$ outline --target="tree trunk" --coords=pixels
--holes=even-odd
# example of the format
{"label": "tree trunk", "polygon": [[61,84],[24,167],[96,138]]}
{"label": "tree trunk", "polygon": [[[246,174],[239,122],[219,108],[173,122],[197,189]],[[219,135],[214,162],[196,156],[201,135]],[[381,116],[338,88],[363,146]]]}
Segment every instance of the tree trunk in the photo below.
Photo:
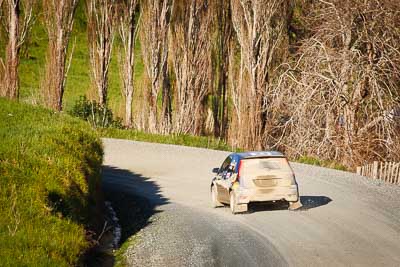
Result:
{"label": "tree trunk", "polygon": [[237,95],[242,98],[243,103],[241,112],[245,118],[237,131],[241,131],[240,146],[249,149],[261,149],[264,144],[266,135],[265,130],[267,116],[267,112],[269,108],[268,98],[272,94],[270,80],[273,75],[274,68],[279,65],[282,56],[278,53],[283,46],[287,35],[287,16],[285,16],[289,9],[287,1],[281,0],[277,1],[257,0],[250,1],[242,0],[231,0],[233,25],[241,50],[241,58],[243,65],[244,78],[243,81],[248,84],[241,84],[239,89],[241,92]]}
{"label": "tree trunk", "polygon": [[205,118],[204,114],[205,106],[211,85],[211,40],[210,36],[212,19],[211,14],[211,9],[207,2],[199,0],[192,0],[189,5],[184,1],[180,1],[180,5],[176,8],[173,17],[177,19],[171,25],[171,35],[174,40],[173,45],[170,50],[172,60],[175,73],[176,85],[174,88],[176,93],[174,115],[174,131],[178,133],[191,134],[197,134],[203,132],[205,124]]}
{"label": "tree trunk", "polygon": [[162,112],[161,116],[162,118],[161,123],[162,133],[166,134],[170,133],[172,120],[172,116],[171,97],[171,86],[169,80],[169,78],[167,72],[167,64],[165,64],[163,72],[165,73],[163,76],[163,81],[162,102]]}
{"label": "tree trunk", "polygon": [[227,82],[228,62],[229,52],[228,48],[230,44],[232,35],[231,9],[229,0],[216,1],[214,8],[217,34],[216,41],[216,71],[217,76],[216,87],[216,94],[214,97],[213,106],[214,128],[214,136],[225,137],[226,133],[227,118],[226,101]]}
{"label": "tree trunk", "polygon": [[104,107],[107,106],[108,82],[108,76],[114,37],[114,2],[110,0],[89,0],[87,3],[87,8],[88,24],[87,22],[88,31],[89,49],[90,61],[92,69],[92,80],[94,85],[97,89],[100,105]]}
{"label": "tree trunk", "polygon": [[[169,131],[169,129],[162,129],[170,124],[168,121],[164,123],[163,119],[169,119],[165,116],[167,111],[168,104],[164,102],[171,98],[164,94],[170,92],[169,88],[164,88],[168,73],[168,50],[169,46],[168,41],[168,32],[170,27],[171,13],[173,6],[173,0],[149,0],[141,3],[142,26],[141,35],[142,51],[145,67],[150,83],[150,87],[147,92],[149,108],[148,127],[149,131],[155,133]],[[161,91],[162,99],[161,115],[159,110],[158,99]]]}
{"label": "tree trunk", "polygon": [[121,23],[119,26],[119,33],[122,41],[123,51],[121,58],[123,87],[123,95],[125,99],[125,124],[128,128],[132,128],[133,124],[132,112],[132,108],[134,88],[134,75],[135,53],[134,49],[135,45],[135,39],[137,27],[135,17],[135,13],[137,2],[136,0],[130,0],[121,6],[121,10],[122,16]]}
{"label": "tree trunk", "polygon": [[134,85],[130,86],[130,89],[128,89],[126,97],[125,110],[125,124],[128,128],[132,128],[133,124],[132,116],[132,112],[133,94],[133,86]]}
{"label": "tree trunk", "polygon": [[5,73],[4,82],[3,86],[5,86],[6,96],[12,99],[18,99],[19,95],[18,66],[19,66],[19,26],[20,4],[20,0],[8,0],[9,10],[9,37],[8,44],[6,50],[6,66]]}
{"label": "tree trunk", "polygon": [[63,107],[63,96],[66,84],[68,70],[70,61],[67,65],[67,52],[69,43],[70,35],[72,31],[75,11],[79,0],[61,0],[56,3],[51,0],[43,0],[43,8],[46,26],[49,39],[49,43],[47,51],[46,74],[44,82],[42,86],[42,90],[47,100],[46,104],[50,107],[58,111],[61,111]]}

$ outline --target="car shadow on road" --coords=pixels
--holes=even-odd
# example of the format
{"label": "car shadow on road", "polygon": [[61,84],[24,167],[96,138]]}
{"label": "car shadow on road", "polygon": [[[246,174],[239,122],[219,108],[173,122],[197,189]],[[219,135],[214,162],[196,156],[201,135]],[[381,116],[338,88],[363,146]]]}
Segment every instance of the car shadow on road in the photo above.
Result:
{"label": "car shadow on road", "polygon": [[303,206],[298,210],[307,210],[320,207],[329,204],[332,200],[332,199],[326,196],[300,196],[300,199]]}
{"label": "car shadow on road", "polygon": [[248,213],[251,213],[265,211],[270,211],[287,210],[289,206],[287,202],[282,201],[279,201],[275,202],[270,202],[262,203],[264,202],[256,203],[258,202],[250,203],[248,206]]}
{"label": "car shadow on road", "polygon": [[[300,208],[296,210],[299,211],[304,211],[320,207],[326,205],[332,201],[332,199],[326,196],[300,196],[300,200],[303,206]],[[263,211],[271,211],[284,210],[288,210],[289,206],[288,202],[282,201],[276,201],[278,202],[256,203],[250,203],[248,209],[248,213],[258,212]]]}
{"label": "car shadow on road", "polygon": [[104,194],[105,200],[110,202],[118,218],[118,222],[121,228],[121,238],[119,244],[123,244],[127,239],[151,223],[150,218],[156,213],[158,213],[157,207],[169,203],[168,199],[162,196],[159,186],[148,178],[128,170],[118,168],[110,166],[103,166],[102,171],[102,187]]}

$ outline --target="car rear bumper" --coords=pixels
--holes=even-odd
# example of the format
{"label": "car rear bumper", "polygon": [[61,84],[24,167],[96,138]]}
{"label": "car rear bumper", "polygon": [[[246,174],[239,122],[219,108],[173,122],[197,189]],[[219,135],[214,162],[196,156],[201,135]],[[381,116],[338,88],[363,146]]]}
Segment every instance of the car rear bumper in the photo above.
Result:
{"label": "car rear bumper", "polygon": [[296,202],[299,198],[298,189],[297,185],[290,185],[292,186],[276,187],[271,187],[252,189],[248,189],[240,188],[235,192],[236,194],[238,204],[246,204],[250,202],[264,202],[281,200],[285,200],[291,202]]}

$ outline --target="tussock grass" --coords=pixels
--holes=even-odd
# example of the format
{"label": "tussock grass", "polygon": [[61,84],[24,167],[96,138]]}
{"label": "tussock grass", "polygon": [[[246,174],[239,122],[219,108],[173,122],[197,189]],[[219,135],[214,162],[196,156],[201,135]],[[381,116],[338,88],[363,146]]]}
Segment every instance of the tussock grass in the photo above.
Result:
{"label": "tussock grass", "polygon": [[296,160],[296,162],[317,166],[329,168],[338,170],[347,171],[348,169],[343,165],[335,161],[325,160],[321,160],[317,158],[309,156],[302,156]]}
{"label": "tussock grass", "polygon": [[89,245],[85,237],[85,226],[91,224],[96,209],[94,208],[99,196],[100,174],[100,169],[102,161],[102,149],[100,141],[95,132],[85,123],[69,116],[55,113],[46,109],[10,101],[0,98],[0,265],[9,266],[69,266],[78,264],[80,255]]}

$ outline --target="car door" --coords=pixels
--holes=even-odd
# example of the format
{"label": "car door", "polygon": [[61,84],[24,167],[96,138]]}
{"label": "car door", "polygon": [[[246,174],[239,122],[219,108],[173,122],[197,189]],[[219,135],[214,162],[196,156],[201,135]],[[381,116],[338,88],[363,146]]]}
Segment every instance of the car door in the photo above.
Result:
{"label": "car door", "polygon": [[227,177],[229,174],[229,167],[232,160],[230,156],[225,159],[225,160],[222,165],[217,176],[216,184],[217,186],[218,197],[219,201],[225,203],[229,203],[229,189],[227,186]]}

